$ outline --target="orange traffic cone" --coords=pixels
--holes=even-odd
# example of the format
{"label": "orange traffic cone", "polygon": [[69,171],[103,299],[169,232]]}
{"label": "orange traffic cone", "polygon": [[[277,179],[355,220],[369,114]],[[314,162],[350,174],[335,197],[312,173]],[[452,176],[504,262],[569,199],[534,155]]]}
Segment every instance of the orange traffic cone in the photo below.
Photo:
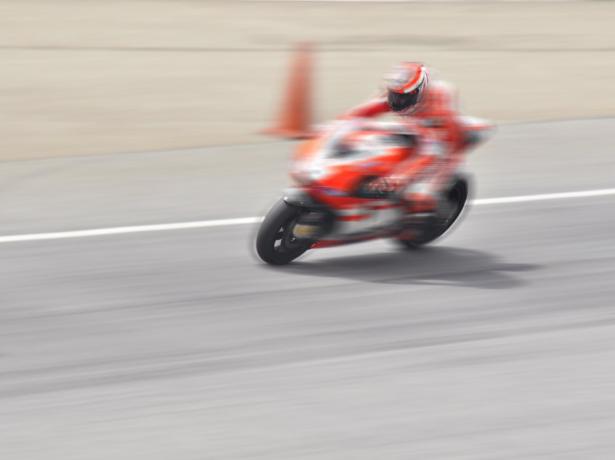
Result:
{"label": "orange traffic cone", "polygon": [[311,133],[311,95],[312,49],[309,44],[302,44],[297,47],[291,69],[289,79],[278,120],[274,126],[263,131],[264,133],[277,136],[297,139],[310,137]]}

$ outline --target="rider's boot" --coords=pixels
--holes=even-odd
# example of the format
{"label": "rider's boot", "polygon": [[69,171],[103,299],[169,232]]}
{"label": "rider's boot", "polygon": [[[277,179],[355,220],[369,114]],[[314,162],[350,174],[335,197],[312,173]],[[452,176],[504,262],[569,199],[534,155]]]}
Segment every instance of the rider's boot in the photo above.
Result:
{"label": "rider's boot", "polygon": [[399,197],[402,205],[405,210],[406,215],[403,221],[403,233],[409,237],[414,236],[418,233],[420,234],[434,222],[436,218],[437,203],[437,198],[432,195],[423,193],[406,193]]}

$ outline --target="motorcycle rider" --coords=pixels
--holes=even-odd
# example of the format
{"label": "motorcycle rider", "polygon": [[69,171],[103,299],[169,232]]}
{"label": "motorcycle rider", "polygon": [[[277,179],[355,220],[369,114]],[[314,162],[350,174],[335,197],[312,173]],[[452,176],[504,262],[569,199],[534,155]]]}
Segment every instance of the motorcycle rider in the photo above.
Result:
{"label": "motorcycle rider", "polygon": [[394,113],[402,117],[407,124],[409,131],[415,133],[418,141],[415,155],[400,163],[391,174],[375,181],[370,187],[374,192],[394,194],[407,203],[410,211],[414,213],[432,213],[436,210],[439,192],[452,170],[450,155],[454,137],[459,134],[459,126],[456,121],[457,113],[455,101],[456,97],[451,87],[442,81],[429,82],[429,70],[422,63],[404,62],[396,67],[386,82],[386,93],[379,97],[352,109],[341,117],[346,119],[375,117],[387,113]]}

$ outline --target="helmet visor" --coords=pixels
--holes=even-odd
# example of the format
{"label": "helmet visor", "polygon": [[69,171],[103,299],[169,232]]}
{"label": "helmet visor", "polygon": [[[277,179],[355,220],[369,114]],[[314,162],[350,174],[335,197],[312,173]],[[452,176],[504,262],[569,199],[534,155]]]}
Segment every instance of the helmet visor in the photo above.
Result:
{"label": "helmet visor", "polygon": [[420,82],[422,83],[412,91],[408,93],[401,93],[391,90],[388,91],[388,103],[392,111],[399,112],[404,111],[414,106],[419,102],[424,86],[424,82]]}
{"label": "helmet visor", "polygon": [[419,93],[418,89],[406,94],[402,93],[397,93],[389,90],[388,97],[388,103],[392,111],[398,112],[403,111],[415,105],[418,101]]}

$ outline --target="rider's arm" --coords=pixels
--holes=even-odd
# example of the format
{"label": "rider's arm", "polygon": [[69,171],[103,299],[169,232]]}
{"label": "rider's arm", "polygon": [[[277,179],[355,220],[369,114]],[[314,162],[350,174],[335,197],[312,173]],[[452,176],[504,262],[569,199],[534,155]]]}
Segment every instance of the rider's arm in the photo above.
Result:
{"label": "rider's arm", "polygon": [[344,119],[361,118],[368,118],[375,117],[381,115],[390,111],[386,98],[377,98],[372,100],[353,108],[341,116],[340,118]]}

